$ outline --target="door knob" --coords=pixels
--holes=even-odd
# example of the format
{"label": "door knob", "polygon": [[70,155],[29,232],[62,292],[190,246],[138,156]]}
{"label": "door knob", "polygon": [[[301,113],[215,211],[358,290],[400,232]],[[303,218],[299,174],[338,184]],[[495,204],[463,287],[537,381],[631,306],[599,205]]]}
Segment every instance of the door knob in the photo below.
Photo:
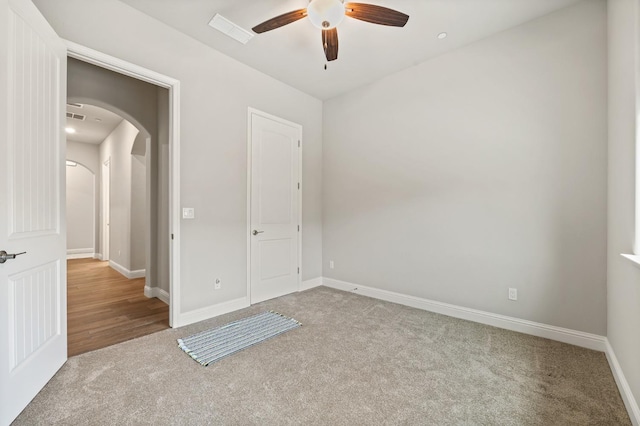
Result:
{"label": "door knob", "polygon": [[254,235],[254,236],[264,232],[264,231],[253,230],[252,234]]}
{"label": "door knob", "polygon": [[14,258],[19,255],[26,254],[26,252],[17,253],[13,254],[9,254],[5,251],[3,250],[1,251],[0,252],[0,264],[4,263],[8,260],[12,259],[16,259]]}

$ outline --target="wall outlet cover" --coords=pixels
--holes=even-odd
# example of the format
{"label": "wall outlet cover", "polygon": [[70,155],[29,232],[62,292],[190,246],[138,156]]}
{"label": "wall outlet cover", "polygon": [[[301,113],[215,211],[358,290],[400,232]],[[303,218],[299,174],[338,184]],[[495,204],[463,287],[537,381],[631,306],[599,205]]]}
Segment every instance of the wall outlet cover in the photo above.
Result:
{"label": "wall outlet cover", "polygon": [[183,208],[182,211],[182,218],[185,219],[194,219],[195,217],[195,209],[193,208]]}

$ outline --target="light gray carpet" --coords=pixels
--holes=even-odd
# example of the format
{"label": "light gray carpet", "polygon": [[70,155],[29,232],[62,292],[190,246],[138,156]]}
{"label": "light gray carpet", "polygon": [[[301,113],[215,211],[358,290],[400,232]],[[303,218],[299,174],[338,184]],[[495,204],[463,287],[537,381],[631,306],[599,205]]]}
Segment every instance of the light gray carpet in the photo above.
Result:
{"label": "light gray carpet", "polygon": [[[15,425],[56,424],[124,425],[129,424],[182,425],[315,424],[527,425],[626,425],[630,423],[604,354],[556,342],[452,318],[322,287],[255,305],[250,308],[176,330],[165,331],[72,358],[15,421]],[[185,355],[177,346],[176,339],[266,310],[275,310],[300,321],[305,325],[204,368]]]}

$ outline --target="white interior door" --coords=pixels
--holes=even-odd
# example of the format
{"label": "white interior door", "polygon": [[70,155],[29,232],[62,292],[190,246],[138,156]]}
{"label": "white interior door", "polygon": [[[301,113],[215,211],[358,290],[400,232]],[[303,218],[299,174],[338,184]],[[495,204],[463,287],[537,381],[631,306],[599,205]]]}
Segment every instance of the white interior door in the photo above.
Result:
{"label": "white interior door", "polygon": [[66,94],[66,48],[30,0],[0,0],[0,139],[0,249],[12,253],[27,252],[0,264],[0,425],[9,424],[67,360],[66,291],[65,166],[64,105]]}
{"label": "white interior door", "polygon": [[299,261],[300,229],[300,146],[302,130],[300,126],[251,109],[249,114],[250,126],[250,230],[249,240],[250,250],[250,295],[251,303],[255,303],[298,291],[300,278]]}

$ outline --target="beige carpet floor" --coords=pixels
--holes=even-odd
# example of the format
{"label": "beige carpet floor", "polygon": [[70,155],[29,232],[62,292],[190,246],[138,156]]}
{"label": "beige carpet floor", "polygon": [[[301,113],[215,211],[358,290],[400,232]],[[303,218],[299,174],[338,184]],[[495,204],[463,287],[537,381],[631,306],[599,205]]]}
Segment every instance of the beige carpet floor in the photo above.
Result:
{"label": "beige carpet floor", "polygon": [[[626,425],[631,424],[603,353],[431,313],[322,287],[257,304],[247,309],[179,329],[167,330],[72,358],[15,421],[16,425],[62,424],[67,425],[119,425],[148,424],[203,425],[207,424],[250,425],[324,424],[329,425],[400,424],[423,425]],[[266,310],[274,310],[303,322],[303,326],[204,368],[178,349],[176,339]]]}

